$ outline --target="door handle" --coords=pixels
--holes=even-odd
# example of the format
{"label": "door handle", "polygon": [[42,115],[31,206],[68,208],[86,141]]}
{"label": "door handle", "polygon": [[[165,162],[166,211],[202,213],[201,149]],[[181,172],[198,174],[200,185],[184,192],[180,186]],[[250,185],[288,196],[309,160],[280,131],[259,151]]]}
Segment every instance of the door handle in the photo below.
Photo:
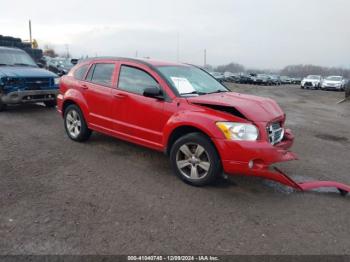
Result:
{"label": "door handle", "polygon": [[114,96],[116,98],[123,98],[127,97],[127,95],[119,93],[115,93]]}
{"label": "door handle", "polygon": [[86,90],[87,88],[88,90],[88,86],[86,84],[82,84],[82,88]]}

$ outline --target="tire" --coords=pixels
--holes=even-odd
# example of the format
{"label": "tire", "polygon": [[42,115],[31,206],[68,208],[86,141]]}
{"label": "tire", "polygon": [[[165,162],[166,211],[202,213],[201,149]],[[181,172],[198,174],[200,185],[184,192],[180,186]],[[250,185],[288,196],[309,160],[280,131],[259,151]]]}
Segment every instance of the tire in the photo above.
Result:
{"label": "tire", "polygon": [[222,167],[219,155],[211,140],[201,133],[190,133],[178,139],[171,148],[170,157],[172,168],[176,175],[181,179],[187,183],[194,186],[204,186],[213,183],[222,173]]}
{"label": "tire", "polygon": [[[6,104],[2,103],[0,99],[0,112],[4,111],[6,109]],[[1,99],[1,98],[0,98]]]}
{"label": "tire", "polygon": [[85,120],[83,115],[80,109],[77,105],[73,104],[67,107],[64,113],[64,124],[66,132],[69,138],[77,142],[83,142],[87,140],[88,140],[91,135],[92,132],[88,127]]}
{"label": "tire", "polygon": [[301,86],[301,89],[304,89],[304,86]]}
{"label": "tire", "polygon": [[46,107],[51,108],[55,107],[57,103],[56,104],[56,100],[51,100],[53,101],[45,101],[44,103]]}

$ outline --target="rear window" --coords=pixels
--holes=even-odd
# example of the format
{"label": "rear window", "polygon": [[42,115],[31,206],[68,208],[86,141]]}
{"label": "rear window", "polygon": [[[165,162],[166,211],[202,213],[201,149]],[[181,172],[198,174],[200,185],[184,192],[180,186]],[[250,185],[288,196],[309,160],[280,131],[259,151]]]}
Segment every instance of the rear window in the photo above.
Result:
{"label": "rear window", "polygon": [[87,79],[88,80],[94,83],[103,85],[110,86],[112,85],[112,78],[115,67],[115,64],[111,63],[111,64],[106,63],[102,63],[100,64],[95,64],[90,70]]}
{"label": "rear window", "polygon": [[86,73],[88,69],[89,65],[87,64],[85,65],[84,65],[76,69],[74,73],[74,78],[78,80],[83,80]]}

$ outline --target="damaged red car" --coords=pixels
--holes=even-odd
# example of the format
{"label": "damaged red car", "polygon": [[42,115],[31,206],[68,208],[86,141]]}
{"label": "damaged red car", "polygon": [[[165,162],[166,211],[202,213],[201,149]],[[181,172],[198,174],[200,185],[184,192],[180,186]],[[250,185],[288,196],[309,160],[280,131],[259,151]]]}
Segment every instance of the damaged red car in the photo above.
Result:
{"label": "damaged red car", "polygon": [[63,116],[65,129],[70,139],[80,142],[88,140],[93,130],[166,153],[170,158],[172,167],[177,176],[191,185],[202,186],[210,183],[223,174],[257,176],[267,178],[301,190],[319,187],[319,183],[323,186],[335,186],[345,194],[350,189],[345,185],[333,182],[317,182],[299,183],[295,182],[279,170],[271,171],[270,167],[273,163],[293,160],[298,157],[288,150],[292,146],[294,137],[291,131],[285,127],[286,116],[276,102],[270,99],[232,92],[205,71],[193,65],[157,61],[120,58],[94,58],[80,63],[71,70],[68,75],[62,77],[60,83],[60,93],[57,99],[58,110]]}

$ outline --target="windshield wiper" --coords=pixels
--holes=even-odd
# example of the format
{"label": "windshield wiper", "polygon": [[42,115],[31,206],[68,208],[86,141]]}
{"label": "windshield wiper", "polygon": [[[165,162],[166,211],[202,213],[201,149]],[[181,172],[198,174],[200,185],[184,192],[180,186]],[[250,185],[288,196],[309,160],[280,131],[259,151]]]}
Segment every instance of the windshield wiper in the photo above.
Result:
{"label": "windshield wiper", "polygon": [[22,63],[16,63],[12,65],[26,66],[35,67],[34,65]]}
{"label": "windshield wiper", "polygon": [[209,94],[205,92],[195,91],[191,91],[193,92],[186,93],[182,93],[179,95],[189,95],[193,94],[204,95]]}
{"label": "windshield wiper", "polygon": [[11,65],[3,63],[0,63],[0,66],[11,66]]}
{"label": "windshield wiper", "polygon": [[227,90],[216,90],[207,94],[221,93],[226,92],[230,92]]}

